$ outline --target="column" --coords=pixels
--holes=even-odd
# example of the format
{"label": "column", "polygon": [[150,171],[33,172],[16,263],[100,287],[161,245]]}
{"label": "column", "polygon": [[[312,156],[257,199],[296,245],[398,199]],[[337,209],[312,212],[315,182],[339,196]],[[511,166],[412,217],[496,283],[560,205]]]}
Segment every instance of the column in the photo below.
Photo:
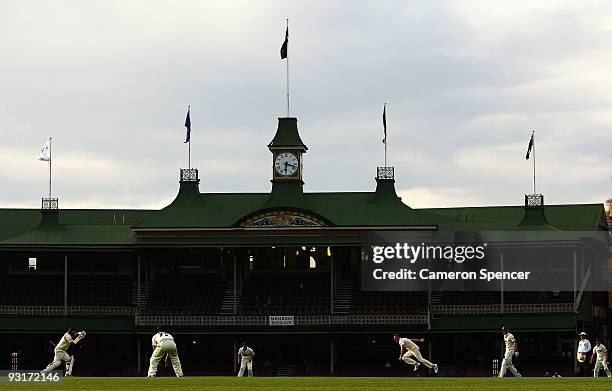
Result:
{"label": "column", "polygon": [[68,311],[68,263],[68,259],[67,255],[65,255],[64,260],[64,315],[67,315]]}
{"label": "column", "polygon": [[141,257],[142,256],[138,255],[137,260],[137,313],[140,313],[141,305]]}
{"label": "column", "polygon": [[333,315],[334,313],[334,304],[333,306],[334,300],[335,281],[334,264],[333,257],[330,257],[330,314]]}
{"label": "column", "polygon": [[330,335],[330,375],[333,375],[335,371],[334,362],[335,352],[335,348],[334,343],[333,336]]}
{"label": "column", "polygon": [[[504,282],[503,278],[500,282],[500,311],[503,315],[505,311],[504,306]],[[503,252],[500,252],[500,257],[501,271],[503,274],[504,268],[504,256]]]}
{"label": "column", "polygon": [[233,316],[237,315],[237,258],[235,254],[233,257]]}

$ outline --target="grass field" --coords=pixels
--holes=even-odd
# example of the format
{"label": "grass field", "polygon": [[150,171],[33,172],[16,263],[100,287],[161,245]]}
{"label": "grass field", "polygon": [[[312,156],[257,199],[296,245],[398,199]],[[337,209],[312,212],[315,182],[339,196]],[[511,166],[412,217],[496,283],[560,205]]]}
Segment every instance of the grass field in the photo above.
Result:
{"label": "grass field", "polygon": [[596,390],[605,391],[612,390],[612,378],[506,378],[502,379],[492,378],[392,378],[294,377],[290,378],[274,377],[237,378],[233,377],[195,377],[173,378],[169,377],[151,378],[76,378],[65,379],[64,384],[0,384],[0,390],[39,390],[44,389],[117,391],[122,390],[164,390],[175,391],[200,390],[223,391],[227,390],[272,391],[306,391],[329,390],[359,391],[363,390],[382,391],[386,390],[417,391],[507,391],[523,391],[540,390],[553,391],[562,390],[573,391],[577,390],[584,391]]}

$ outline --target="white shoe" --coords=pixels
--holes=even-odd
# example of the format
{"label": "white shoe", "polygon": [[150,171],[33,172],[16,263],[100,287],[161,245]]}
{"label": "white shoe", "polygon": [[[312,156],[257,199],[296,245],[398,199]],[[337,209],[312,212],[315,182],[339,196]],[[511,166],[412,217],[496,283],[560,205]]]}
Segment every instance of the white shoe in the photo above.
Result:
{"label": "white shoe", "polygon": [[417,363],[414,364],[414,371],[416,372],[419,368],[421,364],[417,362]]}
{"label": "white shoe", "polygon": [[438,366],[437,364],[433,364],[433,369],[435,374],[436,373],[437,375],[438,371]]}

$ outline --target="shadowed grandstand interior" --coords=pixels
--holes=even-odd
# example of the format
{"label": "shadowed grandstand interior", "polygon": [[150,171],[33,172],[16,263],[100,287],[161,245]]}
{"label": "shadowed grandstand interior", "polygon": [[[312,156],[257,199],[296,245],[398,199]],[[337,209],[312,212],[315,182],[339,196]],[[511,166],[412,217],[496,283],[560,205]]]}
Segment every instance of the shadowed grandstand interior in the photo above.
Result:
{"label": "shadowed grandstand interior", "polygon": [[171,274],[158,274],[151,284],[144,311],[146,313],[154,313],[170,315],[218,315],[225,290],[226,280],[219,274]]}
{"label": "shadowed grandstand interior", "polygon": [[[500,292],[458,291],[432,291],[430,300],[425,292],[361,291],[357,270],[359,251],[355,248],[336,248],[318,247],[295,246],[226,250],[219,248],[210,248],[173,251],[159,251],[142,258],[138,267],[136,260],[124,254],[75,254],[66,259],[52,254],[42,254],[35,258],[13,255],[5,266],[8,272],[0,278],[0,306],[63,306],[65,293],[68,306],[93,307],[116,307],[130,308],[144,315],[242,315],[246,316],[277,315],[375,315],[383,313],[390,315],[426,315],[428,306],[498,305],[503,301]],[[573,292],[504,292],[503,299],[504,304],[536,304],[573,303]],[[63,273],[65,266],[69,272],[65,281]]]}
{"label": "shadowed grandstand interior", "polygon": [[330,313],[330,273],[298,272],[277,273],[271,272],[256,273],[252,272],[246,280],[242,292],[239,313],[246,315],[287,314],[293,314],[300,315],[304,314],[313,315]]}
{"label": "shadowed grandstand interior", "polygon": [[64,278],[60,275],[21,275],[15,274],[8,276],[7,281],[3,281],[0,285],[0,304],[7,305],[47,305],[49,306],[62,305],[64,296]]}
{"label": "shadowed grandstand interior", "polygon": [[425,313],[427,309],[426,293],[420,292],[366,292],[354,289],[350,313],[357,314],[376,314],[381,312],[394,315],[403,314],[418,314]]}
{"label": "shadowed grandstand interior", "polygon": [[[68,304],[75,306],[132,306],[132,276],[99,276],[71,275],[68,280]],[[24,275],[14,274],[0,288],[0,304],[9,305],[18,305],[59,306],[64,304],[64,277],[60,275]]]}
{"label": "shadowed grandstand interior", "polygon": [[[502,301],[500,292],[480,292],[476,291],[466,292],[440,292],[433,294],[432,304],[455,305],[488,304],[498,304]],[[550,292],[545,291],[541,292],[504,292],[504,302],[508,304],[524,304],[547,303],[571,303],[573,300],[573,292]]]}

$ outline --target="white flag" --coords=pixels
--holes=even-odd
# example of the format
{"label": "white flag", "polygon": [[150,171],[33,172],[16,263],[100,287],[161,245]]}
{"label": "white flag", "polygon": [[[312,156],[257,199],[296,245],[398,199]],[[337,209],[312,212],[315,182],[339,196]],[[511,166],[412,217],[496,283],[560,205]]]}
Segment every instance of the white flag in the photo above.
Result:
{"label": "white flag", "polygon": [[50,141],[48,141],[42,146],[41,151],[39,158],[39,160],[44,161],[49,161],[51,160],[50,149]]}

